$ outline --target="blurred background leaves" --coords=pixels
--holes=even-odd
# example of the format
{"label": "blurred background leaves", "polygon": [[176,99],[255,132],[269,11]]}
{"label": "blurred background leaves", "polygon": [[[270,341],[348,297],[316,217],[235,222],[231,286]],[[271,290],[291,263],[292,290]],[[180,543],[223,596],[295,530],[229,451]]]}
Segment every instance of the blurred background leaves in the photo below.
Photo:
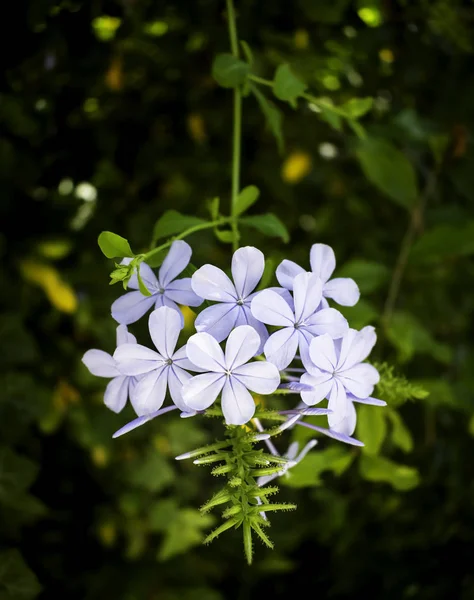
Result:
{"label": "blurred background leaves", "polygon": [[[474,366],[473,338],[474,276],[473,23],[474,5],[463,0],[342,0],[257,3],[247,0],[237,2],[239,34],[251,50],[253,74],[270,81],[283,63],[313,98],[298,101],[296,109],[263,86],[244,99],[243,186],[256,185],[261,191],[255,212],[274,212],[290,231],[290,243],[262,235],[262,228],[242,228],[241,244],[258,245],[275,266],[284,256],[307,266],[310,244],[321,241],[335,247],[339,275],[356,278],[363,294],[357,307],[343,309],[353,327],[375,324],[380,338],[374,360],[388,362],[377,396],[388,401],[388,409],[358,407],[358,434],[367,444],[362,451],[322,439],[316,449],[282,479],[281,499],[298,504],[298,511],[273,518],[274,553],[258,548],[254,568],[245,567],[238,536],[199,546],[214,517],[197,512],[217,485],[205,469],[175,462],[173,457],[217,436],[212,420],[180,420],[168,415],[117,441],[110,435],[133,416],[130,411],[117,416],[102,406],[103,383],[87,373],[79,359],[91,346],[113,351],[115,333],[109,307],[120,291],[107,285],[110,262],[101,256],[96,237],[104,229],[126,236],[136,252],[148,251],[156,222],[167,209],[207,219],[206,201],[217,196],[225,207],[230,191],[231,92],[217,86],[211,74],[214,55],[229,51],[223,2],[37,0],[13,5],[3,22],[12,41],[3,56],[0,99],[0,307],[0,599],[16,600],[62,596],[79,599],[240,600],[265,594],[279,598],[309,587],[325,597],[375,596],[428,599],[474,598],[473,543]],[[205,230],[192,237],[195,264],[229,265],[230,251]],[[303,443],[312,432],[301,428],[290,434]],[[133,331],[145,341],[147,328],[141,322]]]}

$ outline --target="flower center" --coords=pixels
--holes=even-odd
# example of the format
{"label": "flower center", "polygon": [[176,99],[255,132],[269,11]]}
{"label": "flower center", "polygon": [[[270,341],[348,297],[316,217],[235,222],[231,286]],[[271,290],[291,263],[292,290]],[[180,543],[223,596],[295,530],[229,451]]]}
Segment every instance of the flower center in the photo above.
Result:
{"label": "flower center", "polygon": [[166,365],[171,366],[173,364],[173,360],[170,358],[168,358],[165,362]]}
{"label": "flower center", "polygon": [[229,370],[225,370],[225,373],[227,377],[230,377],[232,374],[233,373]]}
{"label": "flower center", "polygon": [[243,306],[245,302],[244,299],[240,298],[239,298],[236,303],[237,305],[242,306]]}

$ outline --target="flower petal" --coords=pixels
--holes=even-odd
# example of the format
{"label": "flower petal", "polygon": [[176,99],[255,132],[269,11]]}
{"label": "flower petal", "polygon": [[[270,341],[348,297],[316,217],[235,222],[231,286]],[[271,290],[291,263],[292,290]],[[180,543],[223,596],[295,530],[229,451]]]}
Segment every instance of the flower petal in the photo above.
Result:
{"label": "flower petal", "polygon": [[121,374],[114,358],[110,354],[98,349],[91,349],[84,354],[82,361],[84,364],[93,375],[101,377],[116,377]]}
{"label": "flower petal", "polygon": [[314,389],[310,392],[301,392],[301,398],[306,405],[311,406],[320,402],[330,394],[333,384],[333,378],[332,374],[328,373],[321,374],[320,376],[314,376],[306,373],[302,375],[300,382],[304,384],[311,385]]}
{"label": "flower petal", "polygon": [[164,295],[177,303],[186,306],[200,306],[204,300],[194,292],[191,286],[191,277],[181,279],[172,281],[166,288]]}
{"label": "flower petal", "polygon": [[329,396],[328,409],[332,411],[328,416],[328,422],[330,427],[332,428],[342,421],[345,417],[347,413],[347,406],[350,402],[347,398],[346,392],[343,385],[336,379],[334,379],[332,388]]}
{"label": "flower petal", "polygon": [[379,380],[379,374],[376,368],[366,363],[358,364],[351,368],[338,374],[338,379],[351,394],[359,398],[368,398],[373,391],[375,385]]}
{"label": "flower petal", "polygon": [[235,328],[244,325],[248,325],[252,327],[259,334],[260,340],[260,345],[256,353],[257,354],[262,354],[264,345],[269,336],[268,332],[265,325],[256,319],[251,312],[250,305],[246,303],[246,304],[237,307],[238,309],[238,316],[235,323]]}
{"label": "flower petal", "polygon": [[129,384],[129,378],[125,376],[119,376],[111,380],[107,385],[104,396],[104,402],[107,407],[116,413],[119,413],[124,407],[127,401]]}
{"label": "flower petal", "polygon": [[306,271],[303,268],[294,262],[286,259],[284,259],[276,269],[276,276],[278,281],[282,287],[293,291],[293,283],[296,276]]}
{"label": "flower petal", "polygon": [[234,302],[230,303],[221,303],[208,307],[198,314],[194,323],[196,331],[209,333],[213,337],[219,342],[227,338],[229,334],[234,327],[239,313],[239,306]]}
{"label": "flower petal", "polygon": [[233,256],[231,269],[236,291],[239,298],[244,299],[253,291],[258,284],[263,274],[265,265],[265,261],[263,253],[255,247],[249,246],[240,248],[234,252]]}
{"label": "flower petal", "polygon": [[310,251],[310,261],[312,272],[321,278],[324,283],[328,281],[335,269],[336,263],[334,252],[330,246],[323,244],[314,244]]}
{"label": "flower petal", "polygon": [[137,321],[152,307],[156,300],[156,295],[149,296],[145,296],[139,291],[135,291],[124,294],[112,303],[111,312],[112,316],[118,323],[127,325]]}
{"label": "flower petal", "polygon": [[360,292],[358,287],[354,280],[350,278],[335,278],[328,281],[324,286],[323,292],[324,296],[331,298],[339,304],[345,306],[354,306],[358,301],[360,297]]}
{"label": "flower petal", "polygon": [[117,362],[120,372],[129,376],[144,374],[161,367],[164,362],[163,357],[157,352],[139,344],[123,344],[115,350],[114,357]]}
{"label": "flower petal", "polygon": [[191,283],[193,291],[200,297],[209,300],[225,302],[235,302],[238,298],[236,290],[234,285],[227,275],[220,269],[210,264],[206,264],[195,272],[192,276]]}
{"label": "flower petal", "polygon": [[171,358],[174,352],[179,335],[182,327],[180,318],[176,311],[166,306],[164,306],[152,312],[149,318],[149,329],[152,340],[154,344],[161,356],[167,359]]}
{"label": "flower petal", "polygon": [[184,384],[181,393],[184,403],[190,408],[194,410],[204,410],[210,406],[216,399],[223,387],[226,380],[226,375],[219,373],[205,373],[193,377]]}
{"label": "flower petal", "polygon": [[327,334],[325,334],[312,339],[310,345],[309,352],[312,363],[322,370],[328,372],[332,373],[336,370],[337,361],[333,338]]}
{"label": "flower petal", "polygon": [[165,365],[145,375],[138,383],[131,398],[132,405],[137,415],[142,417],[160,409],[164,401],[166,392],[169,366]]}
{"label": "flower petal", "polygon": [[296,330],[292,327],[288,327],[272,334],[267,341],[264,347],[264,352],[267,360],[275,365],[280,370],[285,369],[291,362],[294,358],[298,347],[298,336]]}
{"label": "flower petal", "polygon": [[[152,269],[145,262],[141,262],[139,266],[140,275],[148,290],[152,293],[158,291],[159,287],[158,279]],[[127,285],[128,288],[138,290],[139,288],[138,279],[136,273],[134,272]],[[120,264],[129,264],[133,259],[124,259]]]}
{"label": "flower petal", "polygon": [[226,370],[224,354],[221,348],[215,338],[208,334],[209,333],[198,333],[190,337],[186,345],[186,352],[189,360],[197,366],[208,371],[222,373]]}
{"label": "flower petal", "polygon": [[252,363],[242,365],[233,371],[233,377],[235,378],[247,388],[252,391],[261,394],[271,394],[276,390],[280,382],[280,375],[278,369],[274,364],[264,361],[257,361]]}
{"label": "flower petal", "polygon": [[113,434],[113,438],[119,437],[137,428],[155,418],[161,415],[166,413],[177,409],[177,406],[168,406],[152,413],[139,417],[128,423]]}
{"label": "flower petal", "polygon": [[155,309],[161,308],[161,307],[165,306],[169,308],[174,310],[179,316],[181,323],[181,328],[185,327],[184,326],[184,318],[179,306],[165,294],[158,294],[156,297]]}
{"label": "flower petal", "polygon": [[310,318],[306,320],[306,328],[314,335],[322,335],[326,333],[335,339],[342,337],[346,332],[348,328],[348,324],[347,321],[340,312],[332,308],[326,308],[314,313]]}
{"label": "flower petal", "polygon": [[189,370],[197,372],[208,372],[200,368],[195,365],[188,359],[186,351],[186,346],[183,346],[173,354],[172,358],[173,364],[181,368],[182,369]]}
{"label": "flower petal", "polygon": [[264,323],[271,325],[288,327],[293,325],[295,321],[294,315],[290,307],[279,294],[271,290],[263,290],[252,299],[251,306],[251,312],[256,319]]}
{"label": "flower petal", "polygon": [[341,348],[338,363],[338,370],[343,371],[361,362],[367,358],[376,342],[377,337],[373,326],[367,326],[358,332],[350,328],[341,341]]}
{"label": "flower petal", "polygon": [[137,343],[136,337],[128,331],[127,325],[119,325],[116,330],[116,345],[118,346],[127,343]]}
{"label": "flower petal", "polygon": [[175,405],[182,411],[189,412],[190,408],[187,406],[182,397],[182,389],[185,383],[193,377],[184,370],[175,364],[170,367],[168,374],[168,386],[171,397]]}
{"label": "flower petal", "polygon": [[336,423],[332,426],[332,430],[336,432],[347,436],[351,436],[355,430],[357,418],[356,411],[354,406],[352,402],[348,401],[346,406],[347,408],[346,416],[338,423]]}
{"label": "flower petal", "polygon": [[181,240],[177,240],[172,243],[169,251],[160,268],[158,278],[160,286],[164,289],[186,268],[190,261],[192,253],[191,247],[185,242]]}
{"label": "flower petal", "polygon": [[230,371],[246,363],[255,356],[261,343],[259,334],[251,327],[247,325],[243,325],[234,329],[230,334],[226,344],[225,355],[225,361],[226,369]]}
{"label": "flower petal", "polygon": [[311,273],[300,273],[294,280],[294,286],[293,293],[295,308],[295,319],[298,323],[304,321],[313,315],[319,306],[322,296],[322,282],[319,277]]}
{"label": "flower petal", "polygon": [[253,398],[244,385],[234,377],[230,376],[226,381],[222,391],[222,395],[221,404],[226,423],[230,425],[242,425],[246,423],[251,419],[255,412],[255,403]]}
{"label": "flower petal", "polygon": [[351,395],[350,399],[351,401],[364,404],[383,407],[388,405],[385,401],[377,399],[377,398],[370,397],[361,399],[362,398],[357,398]]}

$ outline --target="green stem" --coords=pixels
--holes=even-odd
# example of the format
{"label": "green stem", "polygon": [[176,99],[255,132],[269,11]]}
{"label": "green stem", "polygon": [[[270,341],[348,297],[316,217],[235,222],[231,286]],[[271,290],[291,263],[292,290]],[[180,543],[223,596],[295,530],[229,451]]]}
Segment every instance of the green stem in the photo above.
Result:
{"label": "green stem", "polygon": [[[238,87],[234,89],[233,128],[232,159],[231,210],[231,223],[233,235],[233,246],[234,252],[238,247],[238,241],[239,237],[236,213],[237,201],[240,189],[240,173],[241,151],[242,103],[242,90]],[[236,23],[236,19],[233,0],[226,0],[227,4],[227,12],[229,27],[229,33],[232,55],[237,58],[239,57],[239,50]]]}
{"label": "green stem", "polygon": [[232,222],[235,220],[233,217],[223,217],[216,220],[193,226],[189,228],[183,232],[179,235],[175,237],[163,244],[151,250],[145,254],[143,260],[147,261],[146,260],[157,254],[163,250],[169,247],[174,241],[183,239],[188,236],[198,231],[216,227],[227,223]]}

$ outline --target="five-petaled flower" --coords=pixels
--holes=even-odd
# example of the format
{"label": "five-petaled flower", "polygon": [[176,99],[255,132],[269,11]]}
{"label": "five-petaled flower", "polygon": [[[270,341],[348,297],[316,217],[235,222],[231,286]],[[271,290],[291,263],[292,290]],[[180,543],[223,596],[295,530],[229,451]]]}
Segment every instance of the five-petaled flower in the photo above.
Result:
{"label": "five-petaled flower", "polygon": [[[360,295],[358,287],[354,280],[350,278],[339,278],[329,279],[335,269],[336,263],[334,252],[330,246],[323,244],[314,244],[310,251],[310,263],[313,274],[317,275],[322,281],[323,285],[322,292],[323,298],[322,302],[324,307],[329,306],[325,298],[330,298],[334,300],[339,304],[345,306],[353,306],[358,302]],[[294,282],[296,276],[306,271],[302,267],[292,261],[284,259],[276,269],[276,276],[280,284],[287,289],[292,290]]]}
{"label": "five-petaled flower", "polygon": [[181,393],[183,384],[193,377],[184,369],[198,370],[187,360],[185,346],[175,352],[175,349],[182,326],[178,312],[166,306],[153,311],[149,318],[149,329],[152,340],[158,351],[153,350],[138,344],[125,344],[116,349],[114,356],[121,370],[129,376],[142,376],[134,391],[132,404],[138,416],[143,416],[155,412],[163,405],[167,388],[175,405],[179,407],[183,412],[192,412],[183,401]]}
{"label": "five-petaled flower", "polygon": [[[104,402],[106,406],[118,414],[124,407],[129,396],[133,405],[134,393],[138,380],[135,376],[129,376],[123,372],[120,365],[114,357],[104,351],[97,349],[91,349],[84,354],[82,361],[92,374],[99,377],[112,378],[108,384],[104,396]],[[116,340],[117,346],[128,345],[132,346],[136,345],[136,339],[134,335],[129,333],[125,325],[119,325],[116,330]]]}
{"label": "five-petaled flower", "polygon": [[375,385],[379,380],[379,373],[372,365],[361,362],[366,359],[375,343],[376,335],[373,327],[367,326],[359,332],[353,329],[349,329],[341,340],[334,341],[330,336],[324,335],[312,340],[309,349],[311,364],[306,367],[308,372],[302,375],[301,382],[313,386],[313,391],[306,391],[301,393],[302,400],[308,405],[314,405],[325,398],[329,398],[328,409],[332,411],[328,415],[329,426],[335,431],[349,435],[354,432],[356,421],[356,415],[353,402],[360,401],[369,404],[386,404],[370,397]]}
{"label": "five-petaled flower", "polygon": [[219,342],[223,341],[235,327],[243,325],[250,325],[257,331],[261,339],[261,348],[268,337],[268,333],[264,325],[253,316],[250,309],[250,303],[257,293],[252,293],[261,279],[264,269],[264,254],[256,248],[248,246],[238,249],[233,255],[231,268],[234,284],[221,269],[209,264],[205,265],[196,271],[192,277],[192,288],[197,295],[207,300],[215,301],[219,303],[205,309],[196,318],[195,327],[198,332],[205,332],[211,335]]}
{"label": "five-petaled flower", "polygon": [[247,362],[256,355],[260,345],[260,337],[253,327],[245,325],[235,328],[230,334],[226,343],[225,354],[214,337],[207,333],[198,333],[190,337],[186,346],[187,355],[190,361],[205,372],[190,379],[183,387],[182,395],[186,405],[195,410],[205,410],[213,403],[221,392],[221,404],[226,423],[232,425],[243,425],[251,419],[255,411],[255,402],[248,390],[261,394],[271,394],[276,390],[280,382],[280,377],[277,367],[266,361]]}
{"label": "five-petaled flower", "polygon": [[[121,324],[130,324],[136,322],[153,306],[158,307],[167,306],[175,310],[180,316],[183,323],[183,316],[177,304],[188,306],[199,306],[203,300],[194,293],[191,287],[191,278],[175,279],[189,264],[192,252],[190,246],[184,241],[178,240],[173,242],[167,255],[160,268],[157,276],[147,264],[141,263],[139,267],[141,277],[151,295],[146,297],[139,290],[137,275],[133,275],[128,283],[128,287],[137,291],[128,292],[116,300],[112,305],[111,313],[114,319]],[[124,259],[124,264],[128,263],[133,259]]]}
{"label": "five-petaled flower", "polygon": [[321,303],[322,293],[322,281],[317,275],[303,272],[295,277],[293,288],[294,309],[281,295],[272,290],[265,290],[256,295],[251,304],[251,310],[255,318],[269,325],[284,327],[271,335],[265,344],[264,351],[266,358],[281,370],[286,368],[294,358],[299,347],[302,361],[304,366],[310,364],[309,355],[309,344],[315,336],[326,334],[333,338],[339,338],[349,329],[346,319],[336,310],[332,308],[325,308],[317,310]]}

